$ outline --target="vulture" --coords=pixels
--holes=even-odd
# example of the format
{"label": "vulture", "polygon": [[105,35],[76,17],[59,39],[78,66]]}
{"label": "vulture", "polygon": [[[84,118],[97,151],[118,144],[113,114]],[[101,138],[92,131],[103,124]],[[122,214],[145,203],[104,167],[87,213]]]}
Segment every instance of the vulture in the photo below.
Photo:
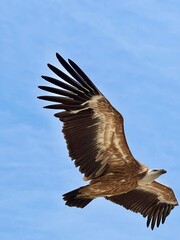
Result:
{"label": "vulture", "polygon": [[40,99],[53,103],[44,107],[48,109],[53,109],[57,111],[54,116],[63,122],[63,132],[70,158],[74,161],[75,166],[79,167],[79,171],[84,174],[84,179],[88,184],[64,194],[63,198],[68,206],[73,207],[83,208],[96,198],[102,197],[108,200],[136,213],[140,213],[145,218],[147,218],[147,227],[151,226],[152,230],[165,222],[166,218],[178,203],[173,191],[170,187],[164,185],[154,180],[167,171],[163,169],[150,169],[146,166],[134,158],[129,148],[125,137],[123,116],[118,112],[77,64],[71,60],[66,61],[62,56],[57,53],[56,56],[59,62],[65,70],[65,72],[48,63],[48,66],[57,77],[42,76],[43,79],[51,84],[50,86],[39,86],[40,89],[53,94],[37,97]]}

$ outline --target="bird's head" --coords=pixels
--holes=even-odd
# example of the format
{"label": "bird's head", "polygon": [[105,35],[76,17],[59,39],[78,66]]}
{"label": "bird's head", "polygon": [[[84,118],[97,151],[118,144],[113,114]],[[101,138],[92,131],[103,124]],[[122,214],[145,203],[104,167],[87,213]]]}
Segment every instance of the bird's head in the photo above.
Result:
{"label": "bird's head", "polygon": [[150,169],[149,171],[148,169],[147,175],[149,178],[153,180],[157,178],[161,175],[167,173],[167,171],[163,169]]}
{"label": "bird's head", "polygon": [[167,172],[166,170],[162,169],[151,169],[149,170],[148,170],[145,176],[141,179],[139,183],[145,184],[149,184],[150,183],[160,176],[161,175]]}

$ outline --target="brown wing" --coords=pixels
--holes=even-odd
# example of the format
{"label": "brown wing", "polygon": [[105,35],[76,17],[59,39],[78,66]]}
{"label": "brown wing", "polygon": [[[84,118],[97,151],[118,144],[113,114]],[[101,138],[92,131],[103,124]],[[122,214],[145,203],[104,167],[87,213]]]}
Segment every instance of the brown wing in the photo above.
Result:
{"label": "brown wing", "polygon": [[51,77],[43,76],[41,77],[59,88],[55,88],[46,86],[38,86],[41,89],[58,95],[52,96],[42,96],[37,98],[58,103],[44,107],[59,110],[65,110],[65,111],[56,113],[55,116],[59,118],[64,123],[63,130],[70,156],[75,161],[75,165],[80,167],[79,170],[85,174],[85,179],[88,180],[102,175],[107,169],[112,170],[113,168],[119,167],[123,164],[129,164],[131,160],[131,168],[139,169],[140,165],[134,159],[127,145],[124,133],[123,118],[120,113],[116,111],[86,75],[73,61],[69,60],[68,64],[58,53],[57,56],[58,60],[73,78],[70,77],[60,70],[48,63],[48,67],[57,75],[61,78],[61,81]]}
{"label": "brown wing", "polygon": [[150,224],[153,231],[155,225],[155,223],[158,228],[160,224],[160,222],[164,223],[166,219],[166,218],[170,213],[171,211],[178,203],[172,190],[172,189],[155,181],[150,184],[143,187],[139,187],[125,194],[124,194],[117,196],[109,197],[105,198],[115,203],[123,206],[127,209],[143,215],[143,217],[147,217],[147,228]]}

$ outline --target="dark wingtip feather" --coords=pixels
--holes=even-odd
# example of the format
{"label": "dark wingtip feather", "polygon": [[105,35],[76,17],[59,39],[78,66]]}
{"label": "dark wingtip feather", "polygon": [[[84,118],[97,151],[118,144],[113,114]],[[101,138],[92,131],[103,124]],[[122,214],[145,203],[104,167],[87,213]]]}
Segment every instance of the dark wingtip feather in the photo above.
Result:
{"label": "dark wingtip feather", "polygon": [[149,227],[152,217],[152,214],[148,216],[146,226]]}
{"label": "dark wingtip feather", "polygon": [[56,52],[56,57],[59,58],[61,57],[59,53]]}
{"label": "dark wingtip feather", "polygon": [[63,63],[65,63],[66,62],[64,58],[58,53],[56,53],[56,56],[59,62],[63,65]]}
{"label": "dark wingtip feather", "polygon": [[41,79],[42,77],[45,81],[47,77],[48,76],[43,75],[41,75]]}
{"label": "dark wingtip feather", "polygon": [[48,109],[63,109],[63,108],[62,104],[54,104],[52,105],[48,105],[43,107],[43,108]]}
{"label": "dark wingtip feather", "polygon": [[51,64],[48,63],[47,65],[50,70],[54,72],[55,71],[55,67]]}
{"label": "dark wingtip feather", "polygon": [[97,94],[100,94],[100,92],[94,84],[84,72],[75,62],[70,59],[68,59],[69,64],[70,64],[75,71],[82,77],[91,90],[92,91]]}
{"label": "dark wingtip feather", "polygon": [[50,109],[49,104],[48,106],[45,106],[42,108],[46,109]]}

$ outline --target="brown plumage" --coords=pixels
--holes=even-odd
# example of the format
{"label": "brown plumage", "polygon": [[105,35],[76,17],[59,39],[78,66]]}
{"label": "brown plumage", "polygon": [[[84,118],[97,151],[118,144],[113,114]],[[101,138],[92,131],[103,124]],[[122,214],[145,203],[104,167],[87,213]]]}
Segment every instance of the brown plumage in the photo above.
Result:
{"label": "brown plumage", "polygon": [[59,54],[55,54],[61,64],[71,76],[71,77],[52,65],[48,64],[48,66],[61,80],[46,76],[42,76],[43,79],[58,87],[39,86],[39,88],[48,92],[56,94],[53,96],[43,96],[37,97],[43,100],[53,102],[53,105],[49,105],[44,108],[59,110],[66,110],[55,113],[55,117],[59,118],[64,123],[63,131],[71,159],[74,160],[75,165],[84,176],[84,181],[90,181],[88,185],[76,189],[63,195],[67,205],[83,208],[93,200],[98,197],[103,197],[128,209],[141,214],[147,218],[147,226],[151,225],[152,230],[155,225],[159,228],[160,222],[164,223],[166,218],[170,212],[178,203],[172,189],[153,180],[165,172],[165,170],[150,170],[144,165],[136,160],[133,156],[129,148],[125,137],[123,121],[123,117],[109,102],[80,68],[72,60],[65,61]]}

